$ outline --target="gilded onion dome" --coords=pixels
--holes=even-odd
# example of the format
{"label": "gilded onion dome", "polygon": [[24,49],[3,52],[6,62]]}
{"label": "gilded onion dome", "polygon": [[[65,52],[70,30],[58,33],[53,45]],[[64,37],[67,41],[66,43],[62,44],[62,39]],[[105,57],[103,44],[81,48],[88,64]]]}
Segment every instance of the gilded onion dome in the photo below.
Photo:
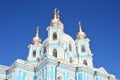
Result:
{"label": "gilded onion dome", "polygon": [[51,21],[51,26],[53,27],[57,27],[58,22],[56,9],[55,7],[54,13],[54,17]]}
{"label": "gilded onion dome", "polygon": [[77,35],[77,39],[82,40],[84,40],[86,37],[86,33],[82,31],[82,27],[80,23],[81,22],[78,23],[79,31]]}
{"label": "gilded onion dome", "polygon": [[59,28],[64,29],[64,27],[62,26],[64,26],[60,19],[59,11],[60,12],[58,9],[57,13],[58,25]]}
{"label": "gilded onion dome", "polygon": [[39,27],[37,27],[36,31],[36,35],[33,39],[33,43],[34,45],[38,45],[41,41],[41,39],[39,37]]}
{"label": "gilded onion dome", "polygon": [[55,7],[54,13],[54,17],[51,21],[51,26],[55,28],[59,28],[64,29],[64,27],[62,26],[64,26],[60,19],[59,10],[57,12],[57,9]]}

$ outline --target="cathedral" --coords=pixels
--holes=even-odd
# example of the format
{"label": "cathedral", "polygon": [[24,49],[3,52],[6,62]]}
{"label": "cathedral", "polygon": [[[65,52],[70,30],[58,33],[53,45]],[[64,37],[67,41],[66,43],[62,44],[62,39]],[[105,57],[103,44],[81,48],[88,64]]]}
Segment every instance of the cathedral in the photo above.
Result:
{"label": "cathedral", "polygon": [[89,42],[90,42],[89,38],[86,37],[86,33],[84,32],[83,31],[80,23],[78,24],[79,30],[79,31],[76,36],[76,40],[72,40],[74,39],[69,35],[64,32],[64,24],[61,22],[59,12],[58,13],[55,9],[54,12],[54,16],[52,20],[51,19],[50,24],[47,28],[48,33],[48,37],[41,43],[41,39],[39,36],[39,28],[36,29],[36,34],[34,38],[32,40],[32,44],[28,45],[29,50],[28,51],[28,55],[26,59],[27,60],[18,59],[10,66],[8,66],[0,65],[0,80],[116,80],[115,76],[111,74],[108,73],[103,67],[97,68],[96,69],[93,65],[93,55],[90,49],[90,45]]}

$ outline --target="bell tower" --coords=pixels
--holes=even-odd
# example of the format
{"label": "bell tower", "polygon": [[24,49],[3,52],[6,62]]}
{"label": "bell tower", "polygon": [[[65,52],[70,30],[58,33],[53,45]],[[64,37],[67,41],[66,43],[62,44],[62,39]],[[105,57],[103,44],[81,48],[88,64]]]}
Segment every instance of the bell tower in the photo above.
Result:
{"label": "bell tower", "polygon": [[54,42],[55,41],[59,41],[61,36],[62,36],[63,30],[64,28],[62,23],[60,19],[59,11],[56,11],[56,8],[54,11],[54,17],[51,21],[50,26],[47,27],[48,35],[50,41]]}
{"label": "bell tower", "polygon": [[40,62],[41,58],[41,42],[40,44],[41,40],[39,37],[39,27],[37,27],[36,31],[36,35],[33,39],[33,44],[31,44],[28,46],[29,50],[29,55],[28,53],[27,61],[32,64],[37,64],[35,63]]}
{"label": "bell tower", "polygon": [[79,31],[77,35],[77,38],[75,42],[76,44],[76,49],[78,50],[76,50],[78,58],[78,64],[81,66],[93,67],[92,57],[93,55],[91,52],[90,48],[89,47],[89,41],[91,41],[87,38],[86,37],[86,33],[82,31],[82,27],[80,23],[78,24],[79,30]]}
{"label": "bell tower", "polygon": [[55,8],[54,13],[54,18],[51,20],[50,24],[51,25],[47,27],[48,35],[48,39],[47,40],[48,44],[47,42],[48,46],[46,46],[48,53],[47,55],[50,55],[47,57],[49,57],[55,60],[61,58],[62,58],[61,55],[62,52],[60,52],[64,50],[62,50],[63,48],[61,44],[62,40],[61,42],[61,38],[64,32],[64,27],[62,26],[64,26],[60,19],[59,10],[58,12]]}

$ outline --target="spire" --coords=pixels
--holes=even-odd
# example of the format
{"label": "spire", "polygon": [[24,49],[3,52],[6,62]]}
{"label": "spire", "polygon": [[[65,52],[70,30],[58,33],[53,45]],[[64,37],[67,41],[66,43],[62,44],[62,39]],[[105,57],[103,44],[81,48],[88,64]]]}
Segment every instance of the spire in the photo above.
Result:
{"label": "spire", "polygon": [[38,45],[41,41],[41,39],[39,37],[39,25],[36,30],[36,35],[33,39],[33,43],[34,45]]}
{"label": "spire", "polygon": [[39,25],[36,30],[36,35],[38,38],[39,34]]}
{"label": "spire", "polygon": [[55,8],[54,11],[54,19],[57,19],[57,8]]}
{"label": "spire", "polygon": [[60,22],[60,17],[59,13],[60,11],[58,9],[57,14],[57,18]]}
{"label": "spire", "polygon": [[79,31],[77,35],[77,38],[80,40],[84,40],[86,36],[86,33],[82,31],[82,29],[81,22],[78,23]]}
{"label": "spire", "polygon": [[81,22],[80,21],[78,22],[79,32],[83,32],[82,29]]}

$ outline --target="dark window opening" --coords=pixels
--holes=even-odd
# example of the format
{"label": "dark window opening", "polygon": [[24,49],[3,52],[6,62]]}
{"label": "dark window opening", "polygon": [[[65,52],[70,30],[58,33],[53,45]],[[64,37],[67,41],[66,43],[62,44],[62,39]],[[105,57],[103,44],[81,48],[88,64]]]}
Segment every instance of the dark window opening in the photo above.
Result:
{"label": "dark window opening", "polygon": [[62,80],[62,77],[60,76],[56,79],[58,80]]}
{"label": "dark window opening", "polygon": [[69,46],[69,51],[72,51],[72,47],[70,43]]}
{"label": "dark window opening", "polygon": [[40,57],[41,55],[41,50],[40,52]]}
{"label": "dark window opening", "polygon": [[53,34],[53,40],[57,40],[57,33],[55,31]]}
{"label": "dark window opening", "polygon": [[71,63],[73,63],[73,60],[71,56],[69,59],[70,64]]}
{"label": "dark window opening", "polygon": [[83,44],[81,47],[81,51],[83,52],[87,51],[85,49],[85,46]]}
{"label": "dark window opening", "polygon": [[46,53],[47,49],[46,51],[46,47],[44,47],[44,53]]}
{"label": "dark window opening", "polygon": [[87,66],[88,65],[86,59],[85,61],[84,59],[83,64]]}
{"label": "dark window opening", "polygon": [[37,61],[40,62],[40,58],[37,58]]}
{"label": "dark window opening", "polygon": [[53,49],[53,56],[56,57],[57,57],[57,50],[55,49]]}
{"label": "dark window opening", "polygon": [[36,57],[36,51],[34,49],[33,53],[33,57]]}

